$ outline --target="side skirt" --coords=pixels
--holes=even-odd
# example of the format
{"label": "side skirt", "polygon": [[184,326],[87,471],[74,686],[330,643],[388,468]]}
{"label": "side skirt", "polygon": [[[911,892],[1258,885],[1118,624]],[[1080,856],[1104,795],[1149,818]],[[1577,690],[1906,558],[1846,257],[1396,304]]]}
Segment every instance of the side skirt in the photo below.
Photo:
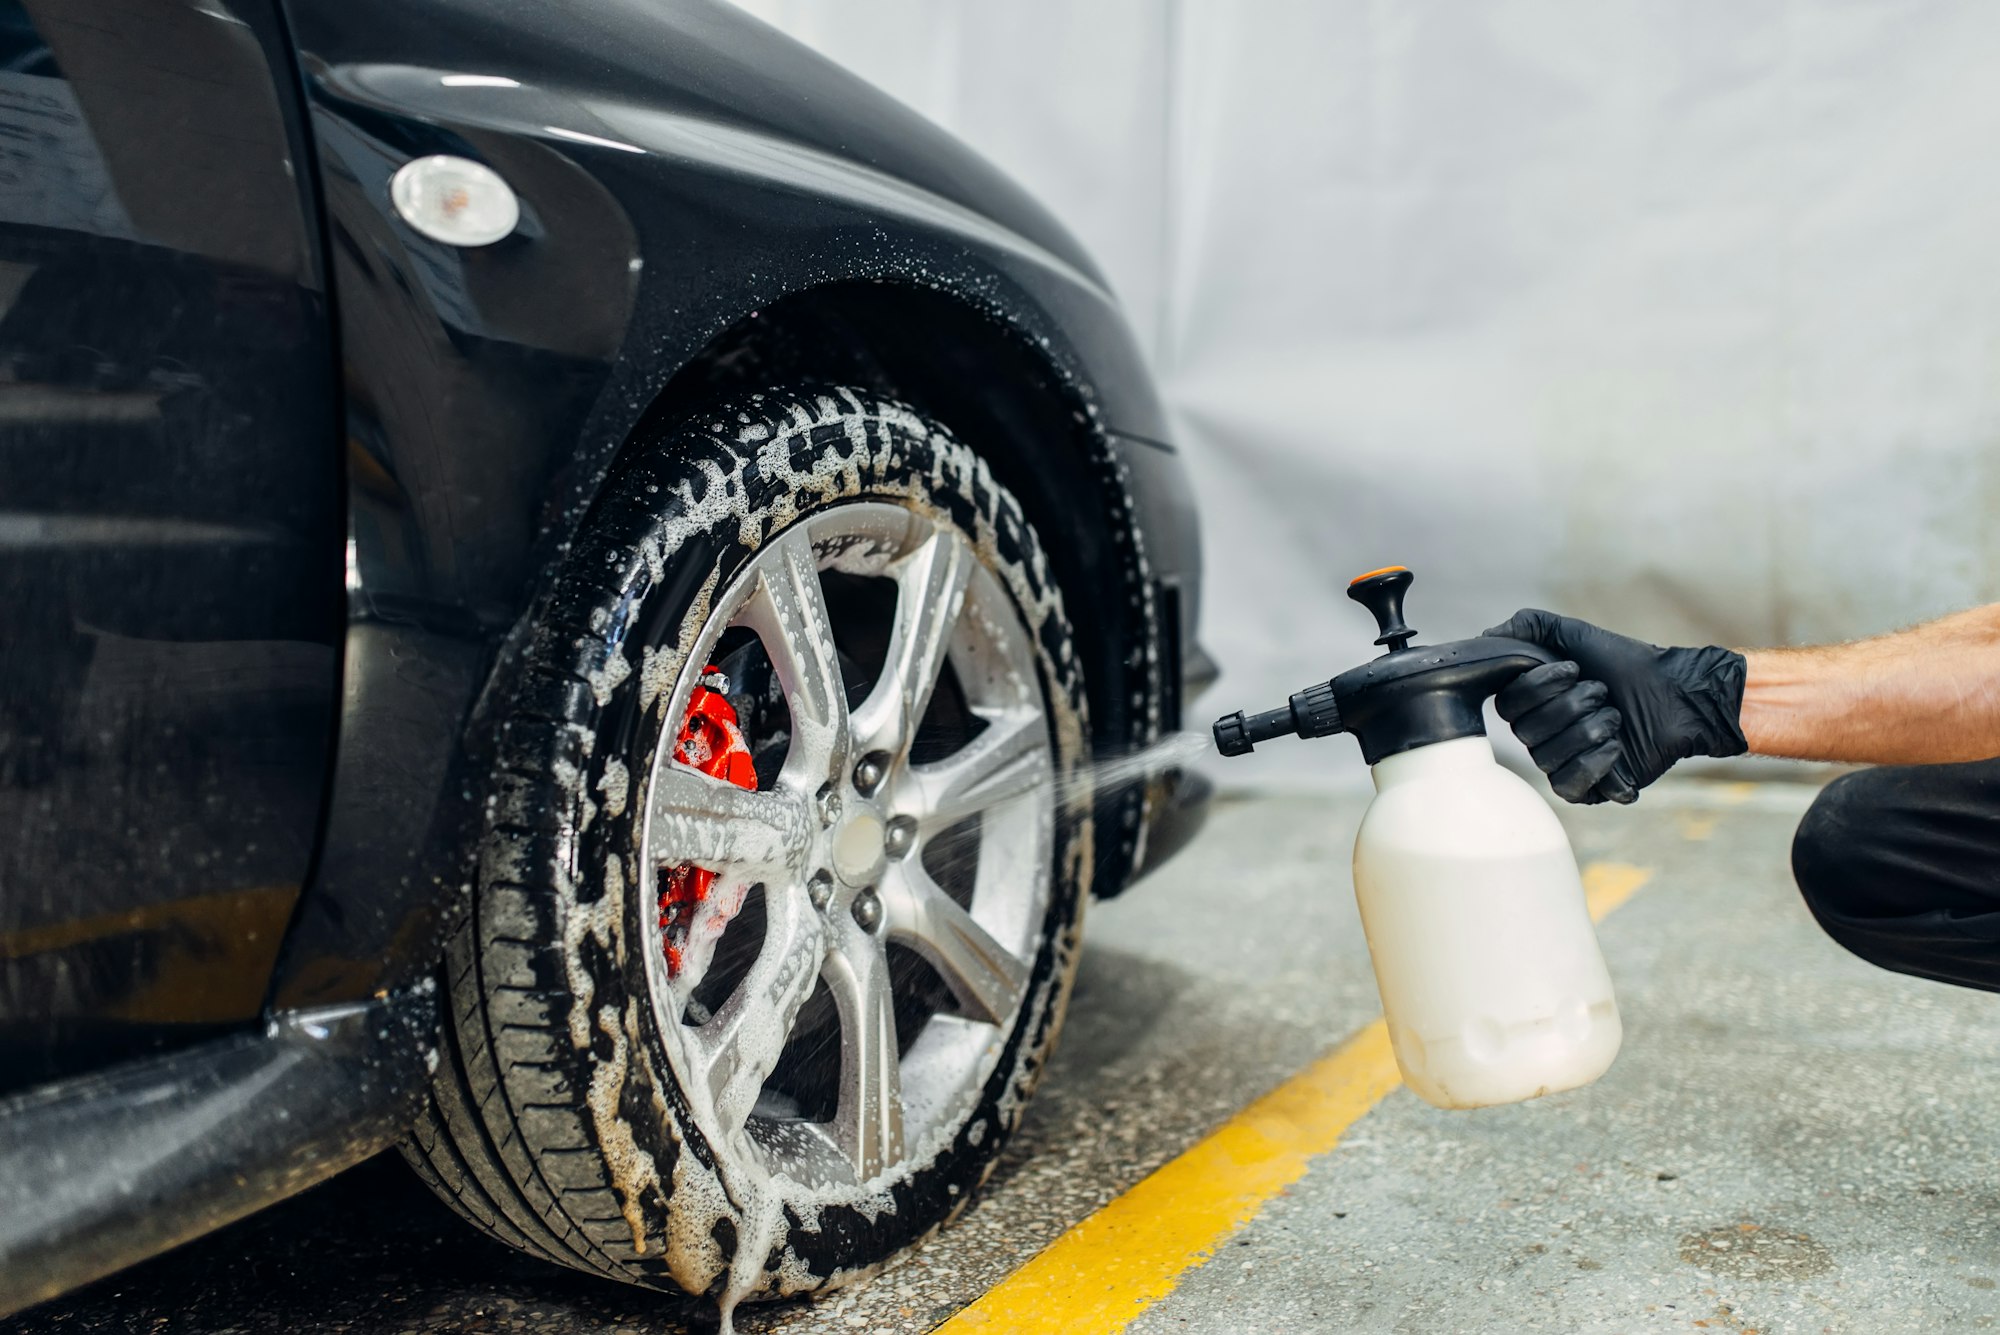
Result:
{"label": "side skirt", "polygon": [[0,1100],[0,1318],[152,1256],[299,1192],[393,1143],[413,1121],[435,1050],[437,1006],[433,987],[362,1005],[280,1013],[261,1032],[234,1036]]}

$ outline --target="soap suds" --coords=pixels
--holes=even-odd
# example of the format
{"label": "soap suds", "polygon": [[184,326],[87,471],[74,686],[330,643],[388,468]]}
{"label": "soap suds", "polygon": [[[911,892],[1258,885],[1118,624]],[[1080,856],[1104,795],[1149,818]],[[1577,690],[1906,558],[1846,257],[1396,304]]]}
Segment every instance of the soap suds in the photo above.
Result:
{"label": "soap suds", "polygon": [[[677,1012],[686,998],[669,998],[658,1036],[677,1078],[655,1070],[635,995],[622,1008],[593,1001],[599,991],[590,958],[623,959],[629,926],[645,908],[638,859],[606,858],[602,894],[581,901],[575,875],[558,864],[555,880],[571,992],[570,1037],[577,1050],[590,1049],[594,1031],[609,1041],[611,1056],[593,1064],[587,1103],[637,1253],[663,1256],[676,1282],[694,1292],[716,1292],[726,1331],[741,1300],[819,1290],[880,1268],[818,1274],[784,1239],[787,1206],[810,1231],[828,1209],[847,1208],[874,1222],[896,1212],[893,1184],[932,1166],[953,1145],[957,1127],[977,1107],[990,1074],[911,1142],[900,1162],[868,1182],[798,1182],[769,1172],[741,1117],[724,1118],[706,1081],[688,1078],[703,1067]],[[867,403],[845,389],[788,407],[788,420],[774,432],[755,422],[727,428],[755,457],[726,471],[707,457],[699,465],[705,484],[673,487],[676,503],[634,554],[656,583],[690,537],[729,525],[747,547],[759,547],[810,510],[847,497],[891,501],[949,523],[940,495],[977,499],[968,540],[1013,598],[1049,680],[1062,684],[1048,701],[1060,779],[1071,780],[1087,742],[1079,662],[1068,634],[1044,635],[1045,623],[1060,615],[1061,598],[1041,550],[1021,551],[1025,522],[1011,497],[1004,498],[983,461],[906,409]],[[969,1142],[978,1146],[1014,1127],[1045,1063],[1039,1058],[1060,1022],[1052,1003],[1060,989],[1045,984],[1031,991],[1015,1024],[1026,1037],[999,1094],[995,1117],[982,1117]],[[636,673],[641,710],[658,718],[669,717],[715,601],[721,575],[713,571],[682,620],[676,644],[642,648]],[[1068,785],[1058,870],[1087,899],[1094,860],[1088,786]],[[623,819],[639,835],[646,823],[624,765],[608,757],[594,786],[605,819]],[[711,1152],[674,1154],[667,1184],[648,1146],[679,1140],[662,1089],[669,1078],[688,1103],[681,1109]],[[601,706],[635,673],[623,642],[615,639],[588,682]],[[1052,942],[1054,979],[1070,976],[1081,937],[1073,921]],[[793,453],[801,433],[838,422],[839,444],[817,443],[808,459]],[[671,1195],[663,1238],[649,1240],[644,1200]],[[749,885],[739,880],[717,901],[715,936],[738,907]],[[593,800],[580,773],[556,775],[582,813]],[[649,1126],[630,1126],[628,1085],[648,1094]],[[718,1234],[734,1236],[733,1254],[724,1257]]]}

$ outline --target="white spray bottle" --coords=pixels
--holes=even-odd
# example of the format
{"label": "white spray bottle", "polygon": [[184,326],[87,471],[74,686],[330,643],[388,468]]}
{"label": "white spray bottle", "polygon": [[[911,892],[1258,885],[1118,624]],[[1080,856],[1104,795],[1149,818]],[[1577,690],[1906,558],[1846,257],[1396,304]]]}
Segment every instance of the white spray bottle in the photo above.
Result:
{"label": "white spray bottle", "polygon": [[1412,648],[1401,605],[1412,573],[1394,566],[1353,580],[1348,595],[1375,613],[1385,655],[1292,696],[1286,707],[1247,717],[1240,712],[1216,721],[1213,734],[1223,755],[1245,755],[1259,740],[1353,732],[1372,771],[1377,791],[1355,840],[1354,884],[1394,1051],[1407,1085],[1429,1102],[1445,1108],[1471,1108],[1520,1101],[1591,1083],[1611,1066],[1623,1036],[1618,1011],[1567,836],[1550,807],[1528,784],[1496,762],[1483,727],[1482,703],[1521,673],[1554,657],[1536,644],[1486,637]]}

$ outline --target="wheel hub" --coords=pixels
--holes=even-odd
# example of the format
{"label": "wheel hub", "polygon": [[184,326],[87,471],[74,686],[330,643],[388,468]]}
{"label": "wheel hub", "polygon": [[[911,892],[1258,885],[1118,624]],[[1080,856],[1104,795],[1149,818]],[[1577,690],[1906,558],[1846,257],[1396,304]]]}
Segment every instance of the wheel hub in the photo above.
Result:
{"label": "wheel hub", "polygon": [[831,855],[834,869],[847,884],[857,887],[869,885],[879,878],[887,863],[886,844],[887,824],[877,812],[868,807],[859,807],[837,828],[832,841]]}

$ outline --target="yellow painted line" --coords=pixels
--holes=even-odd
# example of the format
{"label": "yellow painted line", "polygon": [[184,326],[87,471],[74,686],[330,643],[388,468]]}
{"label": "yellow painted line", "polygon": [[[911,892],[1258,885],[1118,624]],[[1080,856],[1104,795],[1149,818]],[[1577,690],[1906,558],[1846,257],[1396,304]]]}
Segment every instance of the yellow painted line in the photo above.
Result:
{"label": "yellow painted line", "polygon": [[[1304,1175],[1312,1159],[1333,1149],[1347,1130],[1401,1083],[1384,1022],[1378,1018],[1329,1054],[1243,1110],[1203,1140],[1064,1233],[1021,1269],[939,1327],[936,1335],[1115,1335],[1177,1287],[1183,1274],[1212,1255],[1214,1248],[1253,1219],[1265,1203]],[[1599,862],[1585,869],[1583,877],[1590,913],[1599,921],[1630,897],[1652,874],[1645,867]]]}
{"label": "yellow painted line", "polygon": [[1652,875],[1651,869],[1622,863],[1596,862],[1585,868],[1582,875],[1588,909],[1593,920],[1600,922],[1633,895]]}
{"label": "yellow painted line", "polygon": [[1691,841],[1705,841],[1711,836],[1719,820],[1719,814],[1711,812],[1681,813],[1677,818],[1677,825],[1683,837]]}

